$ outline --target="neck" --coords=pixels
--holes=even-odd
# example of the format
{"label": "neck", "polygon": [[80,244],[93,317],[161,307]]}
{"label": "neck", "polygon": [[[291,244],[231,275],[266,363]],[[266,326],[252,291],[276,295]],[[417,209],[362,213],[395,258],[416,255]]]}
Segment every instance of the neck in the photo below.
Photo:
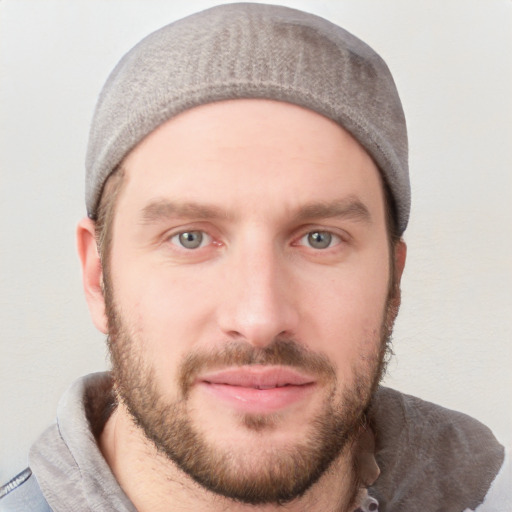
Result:
{"label": "neck", "polygon": [[266,512],[283,511],[291,512],[308,510],[308,512],[349,512],[353,509],[354,491],[357,485],[353,467],[353,461],[356,442],[350,442],[331,466],[306,493],[285,505],[275,504],[268,504],[256,506],[240,503],[216,494],[202,487],[180,469],[154,446],[134,423],[124,406],[120,404],[107,422],[99,440],[100,448],[108,464],[124,492],[131,500],[138,512],[179,512],[183,511],[206,512],[231,511],[235,512],[258,511]]}

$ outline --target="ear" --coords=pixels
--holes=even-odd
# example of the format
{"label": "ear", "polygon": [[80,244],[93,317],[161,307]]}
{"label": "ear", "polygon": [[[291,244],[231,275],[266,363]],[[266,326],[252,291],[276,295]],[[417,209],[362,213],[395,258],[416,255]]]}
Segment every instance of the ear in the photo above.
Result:
{"label": "ear", "polygon": [[395,244],[394,253],[394,259],[393,263],[394,267],[394,282],[392,283],[392,290],[390,290],[392,302],[391,302],[393,314],[392,323],[398,313],[401,302],[401,288],[400,286],[401,280],[405,266],[407,251],[407,247],[403,239],[401,239]]}
{"label": "ear", "polygon": [[100,258],[97,247],[94,222],[88,218],[84,218],[78,223],[77,230],[77,244],[78,254],[81,262],[83,287],[91,316],[94,324],[98,330],[106,334],[108,331],[108,324],[105,312],[105,304],[103,290],[103,272]]}
{"label": "ear", "polygon": [[395,270],[395,277],[398,286],[400,284],[401,278],[405,267],[407,251],[407,247],[405,242],[402,238],[396,243],[395,250],[394,260]]}

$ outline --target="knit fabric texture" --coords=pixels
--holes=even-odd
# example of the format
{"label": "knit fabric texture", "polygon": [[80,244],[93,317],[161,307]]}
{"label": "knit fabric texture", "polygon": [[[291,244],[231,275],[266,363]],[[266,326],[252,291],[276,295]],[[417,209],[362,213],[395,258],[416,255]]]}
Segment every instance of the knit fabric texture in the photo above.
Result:
{"label": "knit fabric texture", "polygon": [[99,97],[92,123],[86,159],[86,203],[89,216],[95,218],[103,186],[108,176],[137,144],[160,125],[185,110],[211,102],[242,98],[265,98],[292,103],[312,110],[336,122],[352,134],[373,158],[388,185],[395,203],[398,227],[401,235],[407,225],[410,208],[410,193],[406,123],[395,83],[386,64],[368,45],[338,26],[318,16],[282,6],[244,3],[217,6],[176,21],[149,35],[123,57],[110,75]]}

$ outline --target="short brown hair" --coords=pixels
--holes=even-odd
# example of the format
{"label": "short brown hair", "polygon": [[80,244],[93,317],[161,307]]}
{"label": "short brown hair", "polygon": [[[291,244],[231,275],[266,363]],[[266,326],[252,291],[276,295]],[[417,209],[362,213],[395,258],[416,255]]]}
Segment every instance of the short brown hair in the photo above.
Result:
{"label": "short brown hair", "polygon": [[121,164],[110,174],[103,188],[99,203],[95,220],[95,233],[98,250],[103,268],[108,267],[108,259],[110,255],[113,234],[112,232],[114,216],[118,198],[123,188],[125,171]]}

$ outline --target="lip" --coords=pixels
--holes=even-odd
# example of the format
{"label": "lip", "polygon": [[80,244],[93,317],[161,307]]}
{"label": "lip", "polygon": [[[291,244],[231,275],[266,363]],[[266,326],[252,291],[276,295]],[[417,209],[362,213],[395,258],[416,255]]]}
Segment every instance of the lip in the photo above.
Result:
{"label": "lip", "polygon": [[254,366],[230,368],[201,375],[196,382],[198,387],[225,404],[241,412],[260,414],[274,413],[287,408],[305,399],[315,386],[315,379],[292,368],[282,367]]}

